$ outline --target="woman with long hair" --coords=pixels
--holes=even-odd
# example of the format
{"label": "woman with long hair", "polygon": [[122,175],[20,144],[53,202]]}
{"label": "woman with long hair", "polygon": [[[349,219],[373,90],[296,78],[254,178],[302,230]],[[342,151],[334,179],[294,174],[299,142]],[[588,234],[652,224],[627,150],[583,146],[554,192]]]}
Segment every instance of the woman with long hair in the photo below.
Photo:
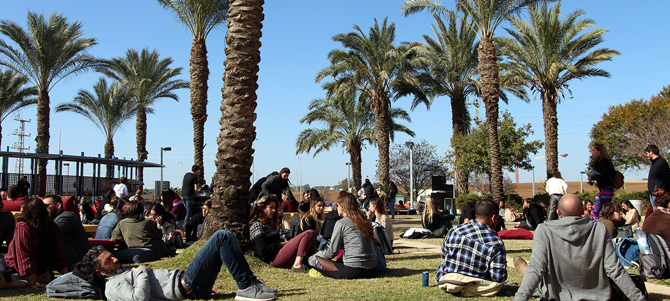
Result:
{"label": "woman with long hair", "polygon": [[590,170],[596,172],[595,174],[589,175],[589,179],[595,180],[599,189],[599,193],[596,195],[591,212],[592,218],[597,221],[599,218],[599,213],[601,208],[604,203],[610,202],[614,194],[613,181],[615,174],[615,172],[613,164],[605,146],[600,143],[594,143],[591,148],[591,152],[593,160]]}
{"label": "woman with long hair", "polygon": [[276,212],[279,205],[276,195],[263,195],[256,203],[251,212],[250,221],[250,242],[256,256],[273,267],[282,268],[291,268],[293,272],[299,272],[303,273],[308,272],[307,267],[302,263],[304,258],[314,253],[316,249],[316,233],[313,229],[305,231],[288,241],[282,241],[278,231],[278,220]]}
{"label": "woman with long hair", "polygon": [[369,206],[369,210],[367,211],[368,219],[374,222],[378,223],[385,228],[391,247],[393,244],[394,237],[393,230],[393,226],[386,210],[385,204],[381,200],[380,198],[373,198],[370,202]]}
{"label": "woman with long hair", "polygon": [[313,230],[317,233],[319,233],[323,224],[325,216],[324,210],[325,208],[325,204],[324,200],[317,196],[310,197],[309,203],[310,207],[309,212],[302,216],[300,224],[301,232],[308,230]]}
{"label": "woman with long hair", "polygon": [[81,220],[83,224],[92,224],[94,219],[95,213],[91,206],[86,202],[85,201],[81,201],[79,205],[80,216],[80,220]]}
{"label": "woman with long hair", "polygon": [[162,205],[158,204],[155,204],[151,207],[149,216],[156,224],[158,228],[162,233],[162,240],[169,246],[174,245],[174,235],[176,224],[176,218],[171,213],[166,211]]}
{"label": "woman with long hair", "polygon": [[21,213],[15,228],[14,237],[8,248],[8,252],[5,256],[7,267],[14,269],[22,277],[27,277],[29,285],[33,288],[44,288],[44,285],[38,285],[37,281],[48,283],[51,279],[51,271],[56,270],[63,274],[67,273],[67,263],[62,251],[62,235],[59,228],[50,217],[46,205],[39,198],[33,197],[24,202],[21,207]]}
{"label": "woman with long hair", "polygon": [[635,231],[639,228],[640,217],[639,213],[629,200],[624,200],[621,205],[622,209],[623,209],[625,214],[624,216],[625,224],[623,225],[631,225],[632,230]]}
{"label": "woman with long hair", "polygon": [[124,204],[126,200],[115,198],[111,204],[114,206],[114,209],[110,212],[103,216],[98,225],[96,233],[95,239],[110,239],[112,232],[117,225],[120,220],[123,219],[122,209]]}
{"label": "woman with long hair", "polygon": [[[337,212],[342,218],[335,223],[332,235],[326,249],[318,252],[309,258],[308,262],[316,270],[309,275],[320,272],[329,277],[339,279],[375,278],[378,274],[375,246],[374,230],[371,222],[362,215],[355,197],[349,193],[345,193],[340,195],[337,200]],[[330,260],[339,254],[342,249],[344,254],[336,261]]]}
{"label": "woman with long hair", "polygon": [[656,208],[652,214],[645,218],[642,228],[643,232],[655,234],[663,238],[670,243],[670,195],[663,188],[657,188],[652,193],[655,198],[655,202]]}
{"label": "woman with long hair", "polygon": [[170,212],[175,217],[176,221],[176,226],[181,229],[183,228],[186,216],[186,208],[184,204],[181,199],[177,196],[176,192],[169,188],[164,188],[161,193],[160,197],[165,211]]}
{"label": "woman with long hair", "polygon": [[513,203],[509,201],[505,207],[505,211],[504,216],[505,218],[505,222],[517,222],[521,220],[522,220],[521,215],[515,207]]}
{"label": "woman with long hair", "polygon": [[437,210],[435,207],[434,201],[431,197],[427,197],[425,203],[425,207],[422,216],[422,226],[427,229],[431,231],[436,237],[444,237],[451,227],[454,216]]}
{"label": "woman with long hair", "polygon": [[116,227],[112,232],[111,239],[120,242],[130,248],[115,252],[115,256],[122,262],[128,263],[132,262],[136,263],[156,260],[169,255],[173,253],[163,241],[163,233],[158,228],[155,222],[144,218],[144,203],[136,201],[126,201],[123,206],[122,211],[124,219],[120,220]]}

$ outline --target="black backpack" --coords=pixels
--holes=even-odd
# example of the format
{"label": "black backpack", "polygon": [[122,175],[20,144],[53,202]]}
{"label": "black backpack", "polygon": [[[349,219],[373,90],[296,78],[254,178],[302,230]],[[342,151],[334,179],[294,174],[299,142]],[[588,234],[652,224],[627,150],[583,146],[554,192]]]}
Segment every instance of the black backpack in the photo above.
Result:
{"label": "black backpack", "polygon": [[377,239],[379,247],[384,255],[390,255],[393,253],[393,249],[390,241],[387,234],[385,227],[375,222],[373,222],[375,237]]}
{"label": "black backpack", "polygon": [[660,279],[670,278],[670,247],[666,240],[654,234],[647,233],[646,235],[648,244],[652,254],[640,254],[640,261],[642,268],[642,272],[647,278]]}

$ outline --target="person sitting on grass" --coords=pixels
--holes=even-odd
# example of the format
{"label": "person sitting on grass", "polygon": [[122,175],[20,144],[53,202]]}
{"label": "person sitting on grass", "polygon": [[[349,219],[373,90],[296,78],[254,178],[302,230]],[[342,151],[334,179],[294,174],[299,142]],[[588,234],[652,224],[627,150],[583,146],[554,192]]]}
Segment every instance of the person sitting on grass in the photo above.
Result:
{"label": "person sitting on grass", "polygon": [[518,271],[523,275],[523,279],[515,297],[515,301],[527,300],[533,297],[538,297],[543,300],[611,300],[611,279],[630,300],[645,300],[643,296],[620,263],[605,226],[601,223],[593,222],[590,218],[582,217],[583,211],[583,205],[577,195],[567,194],[559,200],[557,213],[562,218],[539,225],[534,235],[533,247],[529,264],[521,257],[514,258],[513,262]]}
{"label": "person sitting on grass", "polygon": [[301,223],[302,217],[308,215],[310,208],[310,200],[304,200],[299,203],[298,210],[298,214],[292,216],[289,226],[289,237],[295,237],[303,232],[301,227]]}
{"label": "person sitting on grass", "polygon": [[300,226],[300,233],[311,229],[318,233],[320,232],[325,216],[324,212],[325,204],[324,200],[318,196],[310,197],[309,206],[309,212],[301,217]]}
{"label": "person sitting on grass", "polygon": [[422,217],[422,227],[427,229],[431,231],[435,237],[443,238],[452,226],[452,220],[454,220],[454,216],[440,211],[435,208],[434,201],[431,197],[427,197],[425,203],[425,208]]}
{"label": "person sitting on grass", "polygon": [[303,263],[303,259],[314,253],[316,249],[316,233],[313,229],[305,231],[288,241],[283,242],[277,229],[278,225],[278,219],[276,213],[279,204],[276,195],[263,195],[256,203],[251,212],[250,221],[250,238],[251,246],[256,256],[273,267],[282,268],[291,268],[293,272],[305,273],[309,271]]}
{"label": "person sitting on grass", "polygon": [[498,223],[499,211],[498,205],[491,200],[481,200],[476,205],[476,215],[474,220],[456,226],[450,230],[444,240],[441,251],[441,255],[444,261],[437,270],[435,277],[436,281],[440,287],[450,293],[460,293],[464,296],[492,296],[498,293],[502,287],[501,283],[507,279],[506,263],[507,263],[505,246],[493,228]]}
{"label": "person sitting on grass", "polygon": [[225,265],[235,281],[238,287],[235,300],[271,300],[275,298],[276,289],[270,288],[258,280],[251,270],[240,248],[237,240],[232,233],[224,230],[219,230],[213,234],[198,253],[185,271],[162,269],[152,269],[145,266],[139,266],[127,271],[115,256],[100,245],[92,248],[77,267],[78,271],[83,271],[84,279],[94,279],[100,275],[106,278],[106,282],[94,281],[89,281],[98,291],[102,290],[108,301],[143,300],[164,300],[209,299],[213,291],[213,287],[222,266]]}
{"label": "person sitting on grass", "polygon": [[387,233],[387,237],[392,247],[394,238],[393,230],[393,226],[389,217],[388,216],[385,205],[380,198],[374,198],[370,200],[369,209],[367,212],[368,219],[379,224],[384,227]]}
{"label": "person sitting on grass", "polygon": [[110,239],[112,231],[115,229],[118,223],[123,217],[123,207],[126,201],[123,199],[114,198],[111,204],[115,207],[112,211],[104,215],[100,221],[99,220],[98,227],[96,233],[95,239]]}
{"label": "person sitting on grass", "polygon": [[116,228],[112,232],[111,239],[119,242],[129,248],[117,251],[115,255],[124,262],[132,262],[137,263],[156,260],[172,254],[172,252],[162,240],[163,233],[158,228],[155,222],[144,218],[143,213],[143,203],[136,201],[127,201],[123,207],[123,219],[119,221]]}
{"label": "person sitting on grass", "polygon": [[[310,271],[310,276],[317,277],[321,274],[336,279],[376,278],[378,274],[375,246],[374,230],[371,222],[364,217],[360,212],[356,198],[351,193],[341,193],[337,200],[337,212],[342,218],[335,223],[332,236],[325,250],[320,251],[309,258],[308,262],[314,269]],[[342,249],[344,254],[336,261],[330,260],[339,254]]]}
{"label": "person sitting on grass", "polygon": [[66,258],[68,271],[72,271],[76,263],[80,261],[88,250],[91,248],[88,239],[88,235],[82,223],[75,213],[64,210],[63,202],[59,195],[48,195],[43,200],[51,218],[58,226],[63,239],[63,254]]}
{"label": "person sitting on grass", "polygon": [[201,212],[193,215],[189,220],[189,221],[185,227],[185,236],[187,242],[192,242],[198,240],[202,235],[202,231],[201,231],[204,227],[205,221],[210,211],[212,206],[212,200],[206,200],[201,208]]}
{"label": "person sitting on grass", "polygon": [[616,224],[622,220],[624,216],[621,214],[622,208],[617,204],[612,202],[608,202],[603,204],[599,213],[599,218],[598,222],[604,224],[611,238],[617,238],[618,232]]}
{"label": "person sitting on grass", "polygon": [[515,225],[515,228],[520,228],[525,229],[530,231],[535,230],[538,225],[544,222],[547,216],[546,210],[539,203],[533,202],[533,198],[525,198],[523,206],[523,215],[524,219]]}
{"label": "person sitting on grass", "polygon": [[163,242],[170,246],[175,246],[175,236],[176,218],[169,212],[167,212],[161,204],[153,204],[150,209],[149,214],[151,218],[156,224],[158,228],[162,233],[162,238]]}
{"label": "person sitting on grass", "polygon": [[654,203],[656,207],[653,213],[647,217],[646,217],[641,230],[645,233],[651,233],[657,235],[670,243],[670,195],[663,188],[658,188],[652,193],[655,197]]}
{"label": "person sitting on grass", "polygon": [[461,210],[461,214],[459,218],[459,224],[462,224],[475,219],[476,215],[475,210],[477,200],[473,199],[469,199],[463,206]]}
{"label": "person sitting on grass", "polygon": [[56,270],[63,274],[68,272],[66,259],[63,253],[63,241],[61,232],[57,224],[51,218],[44,202],[36,197],[32,197],[23,203],[20,216],[18,217],[13,240],[9,243],[8,252],[4,257],[7,267],[13,269],[22,277],[26,277],[31,288],[36,289],[46,287],[36,282],[48,283],[51,279],[51,273]]}
{"label": "person sitting on grass", "polygon": [[176,221],[176,228],[183,229],[185,221],[186,213],[186,208],[183,202],[173,190],[169,188],[163,188],[160,198],[163,206],[165,210],[170,213],[175,217]]}
{"label": "person sitting on grass", "polygon": [[624,224],[625,226],[630,225],[634,233],[639,227],[640,219],[640,217],[639,213],[637,210],[630,201],[631,200],[624,200],[621,205],[624,210],[625,215],[624,216],[625,223]]}

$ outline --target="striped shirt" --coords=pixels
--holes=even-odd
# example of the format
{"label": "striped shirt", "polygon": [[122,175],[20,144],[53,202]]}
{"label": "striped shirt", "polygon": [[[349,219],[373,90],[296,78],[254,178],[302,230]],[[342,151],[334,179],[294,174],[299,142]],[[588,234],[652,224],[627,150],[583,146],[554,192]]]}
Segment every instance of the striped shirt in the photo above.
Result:
{"label": "striped shirt", "polygon": [[455,227],[450,230],[443,243],[441,255],[445,260],[438,269],[435,277],[437,282],[443,276],[448,273],[457,273],[500,283],[507,279],[506,264],[506,253],[504,245],[494,229],[480,222],[473,220]]}
{"label": "striped shirt", "polygon": [[38,258],[40,248],[51,248],[53,257],[51,261],[52,269],[61,270],[67,266],[66,260],[62,252],[62,235],[57,225],[51,221],[55,239],[54,238],[55,245],[51,246],[41,245],[37,230],[24,221],[16,224],[14,236],[8,248],[8,252],[5,256],[5,260],[8,267],[14,268],[19,274],[22,277],[34,274],[39,274],[44,273],[48,269],[45,258]]}

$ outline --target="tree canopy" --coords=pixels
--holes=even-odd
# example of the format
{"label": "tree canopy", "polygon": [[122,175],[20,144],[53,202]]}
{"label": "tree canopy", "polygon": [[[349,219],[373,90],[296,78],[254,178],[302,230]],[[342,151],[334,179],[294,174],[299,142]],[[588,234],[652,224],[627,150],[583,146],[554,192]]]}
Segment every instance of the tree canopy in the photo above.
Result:
{"label": "tree canopy", "polygon": [[[413,187],[415,197],[432,185],[432,176],[437,175],[444,176],[448,175],[446,162],[444,157],[437,154],[437,146],[429,144],[427,140],[422,139],[414,145],[412,152],[413,179],[414,183]],[[403,144],[394,144],[391,149],[390,156],[390,178],[397,186],[405,191],[410,191],[410,149]]]}

